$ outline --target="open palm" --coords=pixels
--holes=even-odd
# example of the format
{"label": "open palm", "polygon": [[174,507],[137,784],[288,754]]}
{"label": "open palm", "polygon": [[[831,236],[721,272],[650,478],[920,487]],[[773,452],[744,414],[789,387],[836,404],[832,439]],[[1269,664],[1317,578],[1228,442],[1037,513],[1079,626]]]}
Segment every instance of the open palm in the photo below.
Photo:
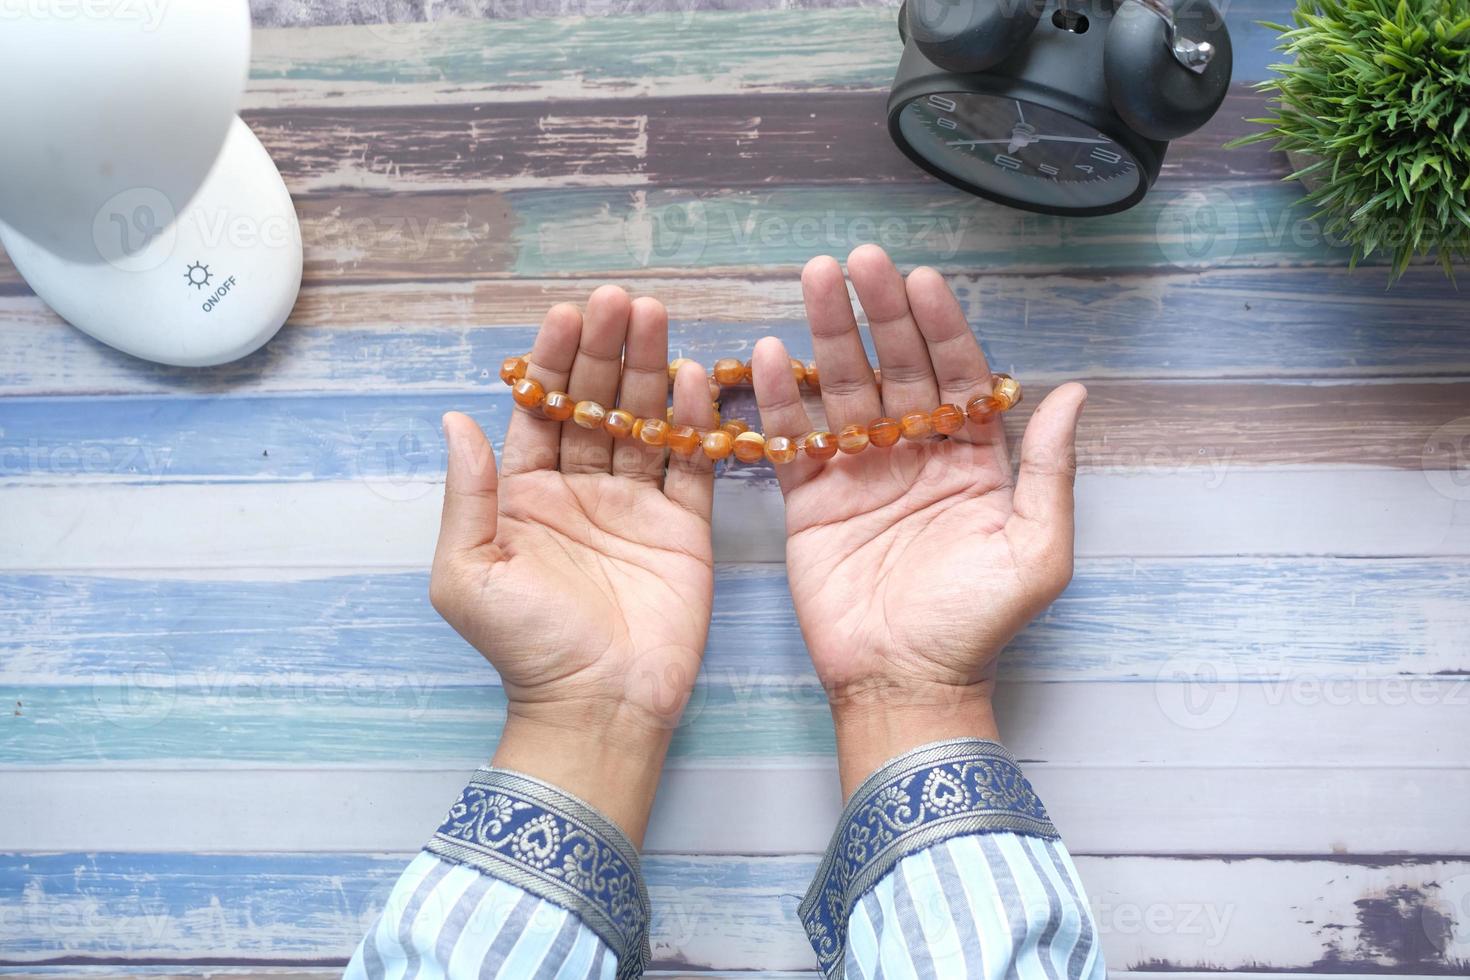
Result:
{"label": "open palm", "polygon": [[[710,536],[711,466],[702,456],[666,458],[665,451],[625,440],[615,447],[608,433],[517,409],[511,423],[498,476],[489,442],[471,418],[453,413],[445,421],[451,455],[431,595],[440,614],[497,667],[512,706],[600,703],[632,709],[637,721],[663,727],[676,722],[699,665],[709,622],[713,587]],[[667,321],[661,305],[649,299],[631,303],[621,290],[606,286],[592,296],[584,319],[574,307],[554,307],[535,341],[527,374],[549,391],[562,390],[643,416],[662,417],[667,399]],[[677,379],[674,403],[679,421],[709,427],[714,420],[704,374],[692,365]]]}
{"label": "open palm", "polygon": [[[833,700],[899,694],[912,700],[953,696],[992,683],[999,649],[1064,588],[1071,575],[1073,436],[1086,391],[1076,384],[1061,386],[1039,406],[1027,430],[1018,482],[1013,479],[1001,421],[970,422],[948,437],[897,445],[819,462],[804,458],[778,469],[786,499],[788,576],[805,639],[820,678]],[[831,259],[813,260],[802,276],[829,430],[951,403],[961,405],[992,389],[989,368],[954,296],[934,270],[917,269],[905,280],[881,249],[866,245],[849,257],[849,273],[868,318],[881,369],[881,390],[868,364],[840,266]],[[755,386],[766,432],[798,435],[812,428],[780,342],[764,339],[755,351]]]}

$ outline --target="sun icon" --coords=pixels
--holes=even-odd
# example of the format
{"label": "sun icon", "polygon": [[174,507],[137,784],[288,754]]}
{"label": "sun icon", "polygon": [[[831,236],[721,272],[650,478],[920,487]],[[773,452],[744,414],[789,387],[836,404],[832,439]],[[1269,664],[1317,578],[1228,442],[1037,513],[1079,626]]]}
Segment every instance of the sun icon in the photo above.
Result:
{"label": "sun icon", "polygon": [[211,277],[208,266],[196,262],[188,267],[185,274],[186,280],[197,289],[201,289],[210,283]]}

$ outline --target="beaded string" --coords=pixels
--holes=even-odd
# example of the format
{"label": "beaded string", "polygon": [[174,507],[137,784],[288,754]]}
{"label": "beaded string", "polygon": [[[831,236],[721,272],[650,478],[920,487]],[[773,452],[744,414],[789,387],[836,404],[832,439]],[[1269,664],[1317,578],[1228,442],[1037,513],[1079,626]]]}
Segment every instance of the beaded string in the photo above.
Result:
{"label": "beaded string", "polygon": [[[974,397],[964,406],[946,403],[931,410],[910,412],[899,418],[881,417],[864,424],[849,424],[836,433],[817,429],[797,438],[779,435],[766,436],[752,430],[744,420],[718,418],[718,428],[706,430],[672,423],[672,406],[664,418],[640,418],[623,409],[610,409],[592,400],[577,401],[564,391],[546,392],[542,384],[526,376],[529,356],[511,356],[502,361],[499,377],[511,387],[513,400],[523,408],[539,411],[553,422],[571,420],[585,429],[601,429],[615,438],[637,439],[649,447],[667,447],[678,455],[691,456],[700,451],[714,461],[732,457],[747,464],[766,459],[775,464],[791,463],[801,452],[814,459],[826,460],[840,452],[853,455],[871,447],[888,448],[902,439],[918,441],[955,432],[968,420],[983,423],[1017,405],[1023,396],[1020,384],[1009,375],[994,372],[992,393]],[[751,384],[752,364],[731,357],[717,360],[707,377],[716,411],[723,387]],[[816,363],[791,359],[791,368],[798,383],[820,392],[820,381]],[[668,363],[670,380],[689,359],[683,357]],[[875,371],[875,379],[881,388],[881,372]]]}

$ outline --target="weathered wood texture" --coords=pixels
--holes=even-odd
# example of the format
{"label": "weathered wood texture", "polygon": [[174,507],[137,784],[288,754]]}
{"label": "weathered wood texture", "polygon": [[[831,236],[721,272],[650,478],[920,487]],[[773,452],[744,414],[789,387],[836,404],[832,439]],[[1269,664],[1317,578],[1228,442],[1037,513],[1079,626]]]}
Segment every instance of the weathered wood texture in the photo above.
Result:
{"label": "weathered wood texture", "polygon": [[[692,4],[529,3],[257,0],[261,23],[337,25],[259,31],[245,113],[281,165],[302,214],[307,283],[286,331],[252,359],[199,373],[146,365],[101,347],[59,323],[0,259],[0,962],[57,977],[97,963],[103,975],[198,974],[209,964],[276,966],[239,975],[320,978],[345,959],[393,878],[467,768],[485,758],[504,708],[494,672],[431,614],[424,592],[443,470],[438,413],[468,408],[499,441],[508,411],[496,364],[527,347],[543,308],[611,280],[668,302],[676,352],[705,359],[745,353],[768,332],[810,357],[795,271],[812,255],[879,240],[905,264],[930,263],[948,273],[992,360],[1029,384],[1013,436],[1046,387],[1079,376],[1092,391],[1080,446],[1078,576],[1062,600],[1016,640],[1005,669],[1003,728],[1078,853],[1112,968],[1194,980],[1199,970],[1424,975],[1466,974],[1470,900],[1464,816],[1469,810],[1470,319],[1461,293],[1435,269],[1415,268],[1391,291],[1373,262],[1355,271],[1298,207],[1284,160],[1266,149],[1222,150],[1264,106],[1248,84],[1264,77],[1286,0],[1230,3],[1236,86],[1213,124],[1172,146],[1161,183],[1139,209],[1107,219],[1072,222],[1013,213],[972,200],[908,168],[882,133],[883,98],[897,52],[891,7],[769,10],[763,0]],[[785,594],[779,498],[769,467],[731,468],[717,482],[718,603],[705,670],[649,837],[659,965],[680,976],[760,973],[810,980],[811,956],[791,914],[837,811],[829,722]]]}

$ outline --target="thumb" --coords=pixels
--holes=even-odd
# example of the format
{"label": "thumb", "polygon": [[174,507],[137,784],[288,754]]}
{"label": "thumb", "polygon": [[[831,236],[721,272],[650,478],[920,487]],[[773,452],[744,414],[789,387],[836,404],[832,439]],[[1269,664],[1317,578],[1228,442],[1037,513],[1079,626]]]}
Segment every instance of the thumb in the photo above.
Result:
{"label": "thumb", "polygon": [[1014,515],[1044,531],[1044,539],[1067,541],[1069,553],[1073,533],[1076,460],[1075,440],[1078,423],[1087,395],[1086,389],[1078,383],[1067,383],[1052,391],[1037,408],[1027,426],[1023,437],[1020,466],[1013,498]]}
{"label": "thumb", "polygon": [[493,449],[480,427],[473,419],[461,413],[449,412],[442,419],[448,450],[447,472],[438,548],[442,552],[464,551],[479,547],[493,540],[496,532],[498,503],[498,482]]}

